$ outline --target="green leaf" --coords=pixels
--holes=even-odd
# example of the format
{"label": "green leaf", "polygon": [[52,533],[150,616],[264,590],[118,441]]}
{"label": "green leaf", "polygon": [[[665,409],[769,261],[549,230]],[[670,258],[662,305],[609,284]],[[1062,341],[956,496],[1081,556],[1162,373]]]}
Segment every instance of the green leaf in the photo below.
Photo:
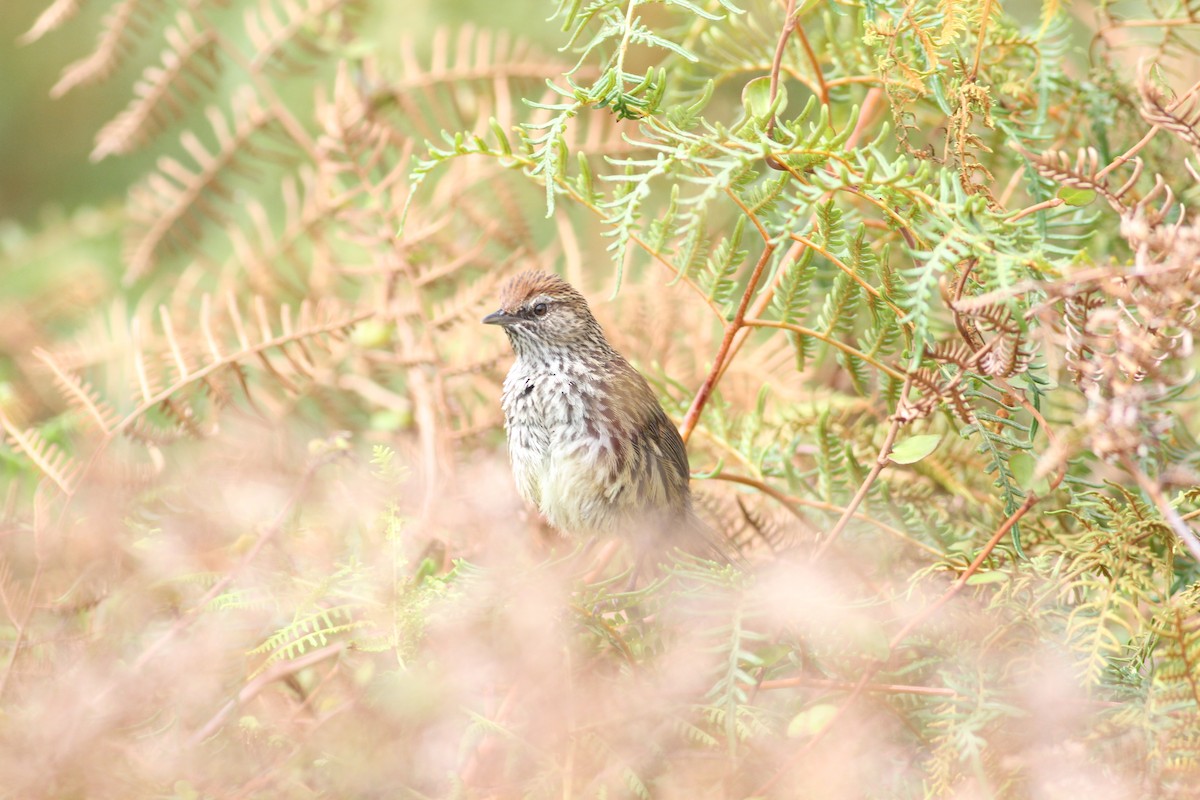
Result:
{"label": "green leaf", "polygon": [[771,95],[771,77],[764,76],[749,81],[742,90],[742,102],[747,115],[751,120],[764,121],[774,115],[782,112],[786,107],[787,101],[786,88],[780,83],[777,87],[776,95],[773,101]]}
{"label": "green leaf", "polygon": [[394,329],[394,324],[385,320],[374,318],[369,318],[357,324],[351,334],[351,341],[357,346],[363,348],[381,348],[390,344]]}
{"label": "green leaf", "polygon": [[998,570],[986,572],[978,573],[972,575],[967,579],[966,583],[970,585],[974,585],[996,583],[1004,582],[1010,579],[1010,574],[1004,571]]}
{"label": "green leaf", "polygon": [[790,722],[787,729],[787,737],[792,738],[807,737],[815,735],[825,728],[838,712],[838,706],[831,704],[817,704],[797,714]]}
{"label": "green leaf", "polygon": [[1031,490],[1039,494],[1046,494],[1049,490],[1049,479],[1043,475],[1035,479],[1037,460],[1027,452],[1014,452],[1009,457],[1009,465],[1015,481],[1020,488],[1027,490]]}
{"label": "green leaf", "polygon": [[1083,189],[1066,186],[1061,186],[1057,192],[1057,197],[1063,200],[1067,205],[1079,207],[1091,204],[1096,198],[1096,191],[1089,189]]}
{"label": "green leaf", "polygon": [[894,464],[910,464],[918,462],[932,453],[936,448],[942,437],[938,434],[923,434],[911,436],[897,443],[892,449],[889,458]]}

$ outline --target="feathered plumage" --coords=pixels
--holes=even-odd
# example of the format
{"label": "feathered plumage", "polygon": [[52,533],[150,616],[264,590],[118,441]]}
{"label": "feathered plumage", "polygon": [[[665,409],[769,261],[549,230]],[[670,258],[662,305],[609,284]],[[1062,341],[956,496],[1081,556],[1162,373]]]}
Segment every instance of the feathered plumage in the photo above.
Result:
{"label": "feathered plumage", "polygon": [[522,497],[536,505],[551,524],[571,535],[599,535],[620,533],[711,555],[710,536],[692,513],[687,455],[682,440],[643,376],[612,348],[582,295],[557,275],[526,271],[509,280],[501,290],[500,308],[483,321],[504,326],[517,357],[505,380],[502,400],[514,477]]}

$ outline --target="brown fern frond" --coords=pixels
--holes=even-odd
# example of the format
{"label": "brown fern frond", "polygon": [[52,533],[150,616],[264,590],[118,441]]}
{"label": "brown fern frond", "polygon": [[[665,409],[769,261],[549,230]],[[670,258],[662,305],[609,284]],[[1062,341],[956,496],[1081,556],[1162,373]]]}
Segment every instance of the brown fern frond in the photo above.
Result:
{"label": "brown fern frond", "polygon": [[1018,148],[1023,155],[1031,161],[1038,174],[1056,183],[1074,188],[1094,191],[1106,199],[1115,210],[1124,211],[1122,199],[1136,183],[1144,168],[1141,159],[1131,159],[1132,173],[1125,183],[1115,190],[1109,186],[1106,175],[1099,174],[1106,168],[1100,164],[1099,153],[1095,148],[1079,148],[1073,163],[1070,155],[1063,151],[1049,151],[1039,154]]}
{"label": "brown fern frond", "polygon": [[18,38],[18,42],[23,45],[33,43],[48,33],[58,28],[76,16],[80,8],[80,0],[55,0],[51,5],[45,8],[28,30]]}
{"label": "brown fern frond", "polygon": [[72,407],[82,412],[84,417],[97,427],[102,434],[108,435],[118,419],[117,413],[108,403],[103,400],[93,386],[81,378],[65,370],[51,354],[41,348],[35,348],[32,354],[50,370],[58,387],[64,398]]}
{"label": "brown fern frond", "polygon": [[232,404],[235,398],[235,393],[230,388],[230,382],[224,379],[231,374],[242,393],[249,403],[254,404],[254,398],[248,386],[246,372],[244,365],[235,363],[222,373],[217,373],[203,381],[203,389],[217,408],[223,408]]}
{"label": "brown fern frond", "polygon": [[164,337],[167,342],[177,375],[181,378],[185,379],[189,377],[190,371],[178,339],[175,334],[173,324],[169,312],[165,306],[159,306],[160,323]]}
{"label": "brown fern frond", "polygon": [[1009,335],[1016,335],[1020,333],[1020,328],[1013,318],[1011,311],[1008,307],[1000,303],[990,303],[970,309],[965,313],[976,320],[988,323],[991,329]]}
{"label": "brown fern frond", "polygon": [[324,229],[331,221],[328,193],[319,188],[319,177],[311,170],[301,170],[298,175],[290,175],[282,182],[283,219],[278,233],[265,207],[259,201],[251,201],[244,206],[250,220],[249,230],[229,227],[226,231],[233,247],[232,262],[249,275],[252,290],[267,294],[281,287],[287,287],[296,295],[304,294],[309,281],[292,281],[286,266],[291,266],[293,275],[303,278],[316,269],[311,252],[303,246],[306,241],[313,245],[319,240]]}
{"label": "brown fern frond", "polygon": [[250,64],[251,70],[257,73],[269,68],[293,71],[304,66],[304,60],[296,56],[300,53],[319,55],[322,50],[320,39],[331,31],[341,32],[349,18],[362,9],[360,0],[260,0],[257,12],[248,9],[244,18],[245,30],[256,54]]}
{"label": "brown fern frond", "polygon": [[965,394],[964,385],[960,382],[949,384],[943,387],[941,398],[964,424],[969,424],[975,421],[975,416]]}
{"label": "brown fern frond", "polygon": [[422,66],[417,54],[417,40],[413,37],[407,37],[399,44],[402,67],[401,78],[388,88],[393,91],[404,92],[441,83],[453,83],[482,79],[522,77],[545,78],[548,74],[544,70],[560,66],[562,61],[538,56],[528,42],[522,39],[511,39],[505,31],[494,33],[485,29],[479,29],[469,23],[458,28],[455,46],[450,45],[451,30],[443,27],[437,30],[433,36],[428,68]]}
{"label": "brown fern frond", "polygon": [[174,26],[164,33],[169,48],[163,51],[160,64],[148,66],[133,88],[133,98],[123,111],[99,131],[90,159],[95,163],[111,155],[128,153],[144,144],[182,114],[186,103],[195,102],[199,87],[211,89],[218,69],[216,61],[216,32],[209,28],[199,29],[190,14],[181,11]]}
{"label": "brown fern frond", "polygon": [[[1154,187],[1124,214],[1127,221],[1136,221],[1139,227],[1145,226],[1152,230],[1163,224],[1175,207],[1176,203],[1174,191],[1164,180],[1161,175],[1156,175]],[[1185,223],[1186,214],[1181,213],[1173,226],[1176,233]],[[1136,232],[1127,232],[1126,236],[1137,236]],[[1171,249],[1167,247],[1158,249]]]}
{"label": "brown fern frond", "polygon": [[897,410],[896,414],[902,421],[911,422],[929,415],[942,402],[946,403],[957,417],[966,424],[971,423],[975,417],[966,398],[962,381],[954,380],[946,381],[938,371],[927,367],[920,367],[909,374],[914,387],[922,391],[922,397],[910,400]]}
{"label": "brown fern frond", "polygon": [[1095,289],[1086,292],[1068,296],[1065,301],[1064,327],[1067,341],[1065,360],[1077,386],[1081,386],[1083,380],[1092,378],[1090,360],[1094,352],[1092,345],[1092,335],[1089,324],[1092,311],[1104,305],[1104,300]]}
{"label": "brown fern frond", "polygon": [[207,429],[202,427],[200,414],[186,398],[180,397],[168,397],[161,402],[158,407],[165,417],[173,421],[176,429],[183,438],[201,439],[210,437],[216,433],[217,429],[215,425]]}
{"label": "brown fern frond", "polygon": [[[342,338],[348,328],[370,315],[366,313],[347,313],[330,305],[303,303],[295,315],[284,305],[274,320],[263,298],[256,298],[250,318],[245,315],[232,295],[222,309],[216,307],[209,295],[203,295],[198,323],[201,346],[192,346],[176,332],[177,325],[164,305],[158,309],[159,330],[156,336],[143,331],[139,316],[134,317],[131,335],[138,407],[109,429],[109,439],[121,432],[152,443],[158,436],[145,425],[146,414],[157,409],[170,423],[176,435],[209,436],[214,428],[207,423],[203,403],[192,402],[206,393],[213,408],[228,406],[234,396],[228,385],[236,383],[251,404],[255,394],[243,370],[246,363],[256,361],[270,378],[290,393],[300,392],[299,381],[310,379],[315,373],[314,346],[329,350],[328,340]],[[233,348],[228,347],[221,332],[227,332],[235,341]]]}
{"label": "brown fern frond", "polygon": [[975,361],[975,351],[968,343],[957,341],[951,342],[942,342],[935,344],[929,348],[928,353],[929,358],[940,363],[946,363],[953,364],[961,368],[966,368]]}
{"label": "brown fern frond", "polygon": [[[294,338],[295,328],[293,324],[291,306],[284,303],[280,308],[279,321],[283,335],[292,339],[291,345],[282,346],[279,350],[296,372],[306,378],[311,378],[315,370],[315,360],[307,349],[304,338]],[[297,322],[300,328],[311,326],[311,306],[307,300],[301,303],[297,313]],[[260,307],[265,315],[265,305],[260,296],[256,300],[256,312]]]}
{"label": "brown fern frond", "polygon": [[158,380],[159,369],[151,370],[147,360],[147,354],[144,341],[140,316],[135,316],[132,320],[130,330],[134,368],[135,391],[144,402],[149,402],[160,393],[161,385]]}
{"label": "brown fern frond", "polygon": [[1019,336],[1001,335],[996,343],[980,360],[980,367],[983,373],[995,377],[1008,378],[1026,371],[1032,358],[1032,354],[1023,348],[1022,341]]}
{"label": "brown fern frond", "polygon": [[56,445],[45,441],[35,428],[21,429],[0,409],[0,425],[5,431],[7,440],[13,448],[27,457],[45,477],[55,484],[63,494],[70,495],[73,490],[72,481],[79,468],[72,458]]}
{"label": "brown fern frond", "polygon": [[356,177],[360,182],[367,175],[373,174],[380,163],[391,163],[391,150],[404,139],[378,117],[373,100],[366,89],[383,81],[380,68],[373,59],[365,58],[353,71],[347,62],[340,63],[335,74],[332,96],[328,99],[318,97],[315,115],[321,127],[321,135],[317,143],[323,157],[323,171],[330,174],[346,174]]}
{"label": "brown fern frond", "polygon": [[162,448],[191,437],[185,432],[173,427],[169,428],[161,425],[154,425],[142,416],[125,425],[123,432],[124,437],[130,441],[154,448]]}
{"label": "brown fern frond", "polygon": [[59,98],[81,85],[105,80],[112,74],[132,48],[131,40],[142,33],[154,18],[162,0],[120,0],[109,12],[101,23],[101,32],[95,48],[91,54],[67,66],[50,91],[52,97]]}
{"label": "brown fern frond", "polygon": [[[1033,355],[1026,347],[1024,337],[1019,324],[1008,307],[1001,303],[988,303],[964,308],[960,300],[950,299],[956,327],[962,337],[963,343],[942,343],[934,346],[929,352],[931,358],[942,363],[955,363],[961,368],[996,377],[1010,377],[1026,370]],[[996,339],[989,345],[980,329],[996,333]]]}
{"label": "brown fern frond", "polygon": [[1168,103],[1161,90],[1150,81],[1147,76],[1143,76],[1136,85],[1142,102],[1138,112],[1146,121],[1171,133],[1191,147],[1200,149],[1200,102],[1193,96],[1185,100]]}
{"label": "brown fern frond", "polygon": [[[437,140],[442,130],[469,130],[478,135],[485,135],[493,116],[501,129],[507,131],[519,121],[513,112],[521,106],[512,99],[524,93],[520,85],[536,86],[552,75],[560,74],[571,66],[558,59],[539,55],[526,41],[465,25],[458,29],[456,40],[445,27],[436,31],[430,42],[430,54],[427,67],[418,54],[418,47],[424,44],[408,36],[399,43],[400,79],[384,83],[370,104],[377,107],[384,98],[401,112],[398,123],[406,134],[419,140]],[[479,91],[464,92],[459,89],[464,86],[475,86]]]}
{"label": "brown fern frond", "polygon": [[197,169],[190,169],[173,158],[160,158],[158,170],[130,192],[131,216],[135,233],[128,245],[128,280],[134,280],[144,275],[154,266],[165,248],[185,248],[199,237],[203,220],[221,221],[218,199],[228,199],[224,181],[228,174],[242,167],[251,155],[264,155],[254,140],[276,122],[275,114],[257,101],[252,90],[248,89],[234,96],[232,128],[220,110],[210,107],[206,113],[216,138],[216,150],[210,152],[190,130],[181,135],[181,143],[196,164]]}

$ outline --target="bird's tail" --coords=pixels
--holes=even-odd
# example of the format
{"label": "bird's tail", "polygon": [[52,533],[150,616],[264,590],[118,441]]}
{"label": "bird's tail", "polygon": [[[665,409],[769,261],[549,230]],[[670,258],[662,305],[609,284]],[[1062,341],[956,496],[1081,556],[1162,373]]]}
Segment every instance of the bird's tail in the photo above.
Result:
{"label": "bird's tail", "polygon": [[686,512],[666,519],[648,520],[648,525],[640,526],[635,541],[638,556],[639,570],[670,563],[672,557],[681,553],[693,559],[713,562],[720,566],[733,565],[745,568],[746,562],[735,546],[726,538],[689,508]]}

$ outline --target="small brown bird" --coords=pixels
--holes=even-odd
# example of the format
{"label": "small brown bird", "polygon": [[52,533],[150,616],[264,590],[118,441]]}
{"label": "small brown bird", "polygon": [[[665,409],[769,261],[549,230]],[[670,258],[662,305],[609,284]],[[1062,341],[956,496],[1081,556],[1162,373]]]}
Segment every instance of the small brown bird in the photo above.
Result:
{"label": "small brown bird", "polygon": [[644,378],[610,345],[582,295],[559,276],[531,270],[514,276],[501,289],[500,308],[482,321],[503,326],[517,357],[505,380],[502,399],[511,462],[518,490],[525,499],[536,505],[550,523],[567,534],[587,537],[620,534],[634,537],[641,552],[677,547],[712,558],[721,554],[713,536],[694,515],[690,496],[688,459],[682,439]]}

